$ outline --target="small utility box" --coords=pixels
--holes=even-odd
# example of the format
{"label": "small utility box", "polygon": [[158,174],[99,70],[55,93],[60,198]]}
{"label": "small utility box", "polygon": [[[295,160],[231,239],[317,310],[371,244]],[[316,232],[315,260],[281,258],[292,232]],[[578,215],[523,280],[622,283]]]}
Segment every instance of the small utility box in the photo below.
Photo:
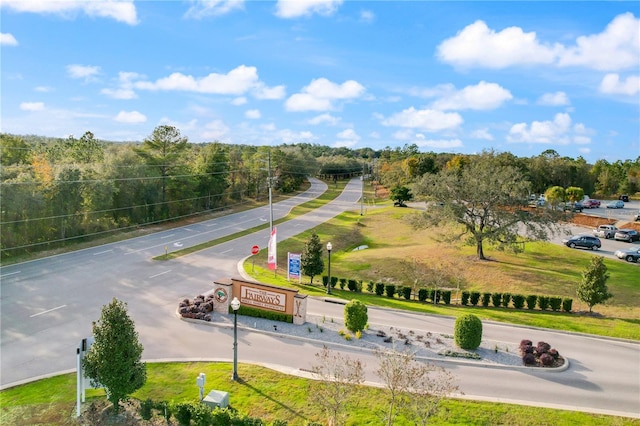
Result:
{"label": "small utility box", "polygon": [[212,408],[218,407],[223,408],[228,407],[229,403],[229,397],[228,392],[221,391],[215,390],[211,390],[207,395],[202,401],[203,403]]}

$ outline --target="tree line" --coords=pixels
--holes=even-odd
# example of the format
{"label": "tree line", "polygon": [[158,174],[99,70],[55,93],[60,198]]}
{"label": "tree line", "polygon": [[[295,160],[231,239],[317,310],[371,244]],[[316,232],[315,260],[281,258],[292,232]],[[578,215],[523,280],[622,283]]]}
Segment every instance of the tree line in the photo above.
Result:
{"label": "tree line", "polygon": [[[335,148],[306,143],[265,146],[235,145],[219,143],[192,143],[173,126],[161,125],[141,142],[114,142],[98,140],[90,131],[79,137],[57,138],[0,134],[1,258],[12,257],[114,232],[209,213],[247,202],[265,200],[270,185],[275,193],[286,194],[300,189],[307,176],[336,180],[364,174],[390,188],[415,182],[424,176],[473,162],[474,156],[419,151],[416,145],[376,150],[370,148],[352,149],[344,147]],[[581,157],[576,160],[559,156],[553,151],[545,151],[538,157],[520,158],[508,153],[498,155],[499,160],[516,168],[530,184],[532,191],[541,192],[553,185],[582,187],[587,194],[636,193],[640,187],[640,160],[611,163],[601,160],[590,166]]]}

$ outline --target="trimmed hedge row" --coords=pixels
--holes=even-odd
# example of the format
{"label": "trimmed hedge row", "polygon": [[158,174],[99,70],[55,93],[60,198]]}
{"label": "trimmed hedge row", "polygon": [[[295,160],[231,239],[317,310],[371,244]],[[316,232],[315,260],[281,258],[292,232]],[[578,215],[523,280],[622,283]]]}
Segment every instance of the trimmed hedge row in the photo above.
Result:
{"label": "trimmed hedge row", "polygon": [[503,307],[508,308],[511,302],[514,309],[523,309],[525,305],[530,311],[537,307],[543,311],[550,309],[555,312],[561,310],[565,312],[571,312],[573,299],[547,296],[543,295],[527,295],[504,293],[481,293],[477,291],[468,291],[464,290],[461,295],[461,304],[465,306],[471,305],[476,307],[480,302],[483,307],[488,307],[490,302],[495,307]]}

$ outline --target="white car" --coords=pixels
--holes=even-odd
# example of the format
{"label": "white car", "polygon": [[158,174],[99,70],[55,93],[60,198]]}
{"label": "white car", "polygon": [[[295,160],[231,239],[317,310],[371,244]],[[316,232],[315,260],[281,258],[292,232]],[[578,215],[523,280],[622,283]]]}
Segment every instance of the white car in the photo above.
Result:
{"label": "white car", "polygon": [[632,246],[627,249],[623,249],[615,251],[614,255],[620,259],[623,259],[629,262],[636,262],[640,261],[640,246]]}

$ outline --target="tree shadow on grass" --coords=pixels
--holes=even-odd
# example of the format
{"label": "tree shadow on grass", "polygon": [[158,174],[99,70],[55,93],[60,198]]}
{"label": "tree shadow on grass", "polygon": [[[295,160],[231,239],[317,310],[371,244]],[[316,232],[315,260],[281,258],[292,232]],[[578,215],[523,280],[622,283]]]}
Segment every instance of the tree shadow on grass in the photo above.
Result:
{"label": "tree shadow on grass", "polygon": [[261,389],[257,388],[241,378],[239,378],[238,383],[246,387],[252,391],[256,394],[265,399],[271,401],[279,406],[283,409],[289,412],[297,418],[306,421],[310,420],[304,416],[301,412],[295,410],[295,409],[279,400],[275,399],[271,395],[264,392]]}

